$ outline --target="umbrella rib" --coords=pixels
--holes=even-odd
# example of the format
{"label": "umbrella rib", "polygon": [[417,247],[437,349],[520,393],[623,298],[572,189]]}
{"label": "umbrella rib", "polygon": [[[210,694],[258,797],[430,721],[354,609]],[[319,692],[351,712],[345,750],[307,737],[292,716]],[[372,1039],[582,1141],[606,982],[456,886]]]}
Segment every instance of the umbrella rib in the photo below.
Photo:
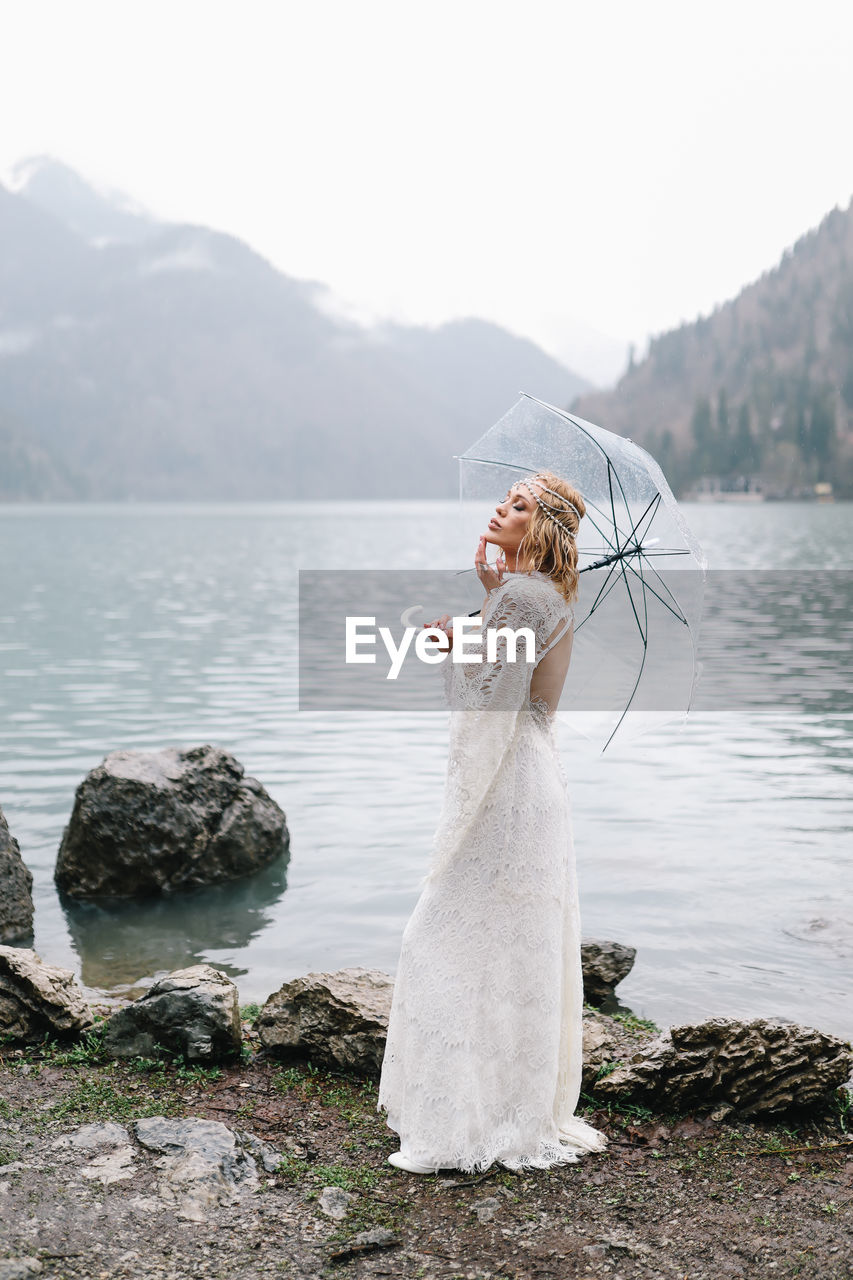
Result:
{"label": "umbrella rib", "polygon": [[[624,578],[627,592],[636,621],[645,645],[647,642],[647,630],[644,632],[637,613],[633,596],[628,583],[626,571],[626,561],[620,561],[620,570]],[[647,609],[646,611],[646,626],[647,624]],[[639,575],[643,582],[642,575]],[[632,569],[633,573],[637,571]]]}
{"label": "umbrella rib", "polygon": [[[686,618],[678,606],[674,596],[653,566],[649,566],[664,589],[673,601],[676,607],[672,608],[645,578],[641,574],[637,575],[637,571],[629,561],[624,560],[625,567],[642,579],[644,591],[650,591],[658,599],[665,608],[669,609],[678,620],[688,625]],[[637,557],[641,560],[645,553],[643,552]]]}
{"label": "umbrella rib", "polygon": [[[636,548],[629,548],[625,551],[605,558],[603,563],[609,563],[624,555],[641,553],[648,559],[658,556],[685,555],[691,554],[688,548],[670,548],[646,547],[642,545]],[[590,549],[578,548],[579,555],[601,555],[603,552]],[[580,569],[579,572],[585,572],[597,566],[587,565]]]}
{"label": "umbrella rib", "polygon": [[654,506],[655,510],[651,514],[649,518],[649,525],[651,524],[651,520],[660,505],[661,500],[661,496],[658,491],[650,501],[644,512],[639,516],[634,528],[634,532],[639,529],[640,525],[650,511]]}
{"label": "umbrella rib", "polygon": [[[643,673],[648,646],[647,635],[644,635],[638,619],[637,620],[643,642],[643,652],[640,666],[634,686],[627,703],[618,720],[602,749],[602,755],[618,730],[630,707],[637,690]],[[645,609],[646,623],[648,623],[647,609]],[[632,596],[629,590],[629,598]]]}
{"label": "umbrella rib", "polygon": [[611,514],[611,518],[617,539],[616,546],[617,550],[622,550],[622,545],[619,540],[621,536],[616,518],[613,490],[613,478],[614,472],[610,458],[608,456],[607,461],[607,476]]}
{"label": "umbrella rib", "polygon": [[619,580],[619,573],[614,569],[609,572],[607,577],[602,585],[596,598],[588,610],[586,618],[582,619],[576,630],[580,630],[580,628],[600,605]]}
{"label": "umbrella rib", "polygon": [[657,579],[661,586],[662,590],[666,592],[673,604],[669,605],[658,593],[653,586],[644,579],[643,580],[646,585],[646,589],[650,590],[670,612],[689,628],[689,622],[674,595],[653,565],[649,565],[650,569]]}

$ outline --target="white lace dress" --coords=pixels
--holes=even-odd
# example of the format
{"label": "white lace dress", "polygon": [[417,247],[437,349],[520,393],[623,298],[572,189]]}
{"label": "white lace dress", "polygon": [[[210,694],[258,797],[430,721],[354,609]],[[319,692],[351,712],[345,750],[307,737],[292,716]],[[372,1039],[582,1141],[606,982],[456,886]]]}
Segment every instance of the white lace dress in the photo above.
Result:
{"label": "white lace dress", "polygon": [[512,1169],[575,1162],[581,1152],[603,1149],[605,1136],[574,1114],[581,1085],[583,1004],[579,917],[568,789],[557,749],[552,711],[560,692],[551,681],[551,703],[537,695],[536,680],[543,659],[562,650],[566,667],[572,640],[573,611],[546,574],[511,574],[486,598],[482,627],[531,628],[536,638],[536,662],[527,664],[521,643],[517,662],[508,661],[506,639],[500,639],[495,663],[444,663],[450,709],[450,750],[443,808],[435,835],[432,865],[402,938],[378,1098],[406,1156],[418,1162],[475,1172],[497,1161]]}

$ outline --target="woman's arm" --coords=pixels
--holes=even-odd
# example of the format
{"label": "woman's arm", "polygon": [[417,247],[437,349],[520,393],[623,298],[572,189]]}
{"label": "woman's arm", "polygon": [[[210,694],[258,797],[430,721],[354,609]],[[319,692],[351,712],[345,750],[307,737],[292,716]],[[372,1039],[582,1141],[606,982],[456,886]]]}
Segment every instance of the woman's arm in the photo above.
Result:
{"label": "woman's arm", "polygon": [[[494,566],[489,565],[486,556],[486,540],[484,535],[480,538],[474,561],[475,568],[488,597],[492,591],[502,584],[506,570],[506,563],[502,555],[499,555]],[[423,624],[424,628],[443,631],[448,639],[448,644],[439,644],[439,651],[449,652],[453,646],[453,627],[447,625],[451,620],[450,615],[445,614],[439,618]],[[475,613],[468,616],[480,616]]]}
{"label": "woman's arm", "polygon": [[506,569],[506,562],[502,554],[498,556],[494,566],[489,565],[486,556],[486,543],[485,534],[480,538],[474,562],[477,573],[486,592],[487,596],[497,587],[501,585]]}

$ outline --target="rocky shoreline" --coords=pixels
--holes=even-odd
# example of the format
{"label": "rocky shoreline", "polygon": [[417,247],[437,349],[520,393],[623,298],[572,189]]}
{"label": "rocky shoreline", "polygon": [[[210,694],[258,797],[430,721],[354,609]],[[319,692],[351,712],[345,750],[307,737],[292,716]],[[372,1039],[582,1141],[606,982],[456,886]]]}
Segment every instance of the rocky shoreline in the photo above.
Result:
{"label": "rocky shoreline", "polygon": [[[303,976],[272,994],[263,1007],[238,1008],[236,988],[225,975],[204,964],[169,974],[138,1000],[112,1010],[89,1007],[69,972],[42,964],[31,950],[0,949],[0,1217],[4,1225],[0,1280],[35,1276],[187,1280],[198,1277],[389,1275],[430,1280],[562,1280],[566,1275],[700,1280],[777,1275],[851,1276],[848,1243],[853,1219],[853,1144],[849,1094],[850,1046],[790,1022],[716,1020],[662,1032],[627,1013],[608,1015],[588,1005],[584,1013],[585,1077],[579,1112],[609,1137],[607,1151],[558,1169],[511,1172],[498,1165],[477,1176],[449,1170],[424,1179],[392,1169],[386,1156],[399,1145],[376,1107],[377,1079],[393,982],[387,974],[363,968]],[[599,960],[607,945],[598,941],[586,954]]]}
{"label": "rocky shoreline", "polygon": [[[579,1112],[608,1135],[608,1150],[559,1169],[512,1172],[497,1166],[476,1177],[454,1170],[423,1179],[397,1171],[386,1160],[399,1143],[375,1105],[394,979],[381,971],[361,968],[303,975],[273,992],[262,1006],[239,1007],[237,989],[224,972],[200,964],[166,973],[137,1000],[92,1006],[70,972],[45,963],[27,946],[0,945],[0,1280],[31,1276],[152,1278],[375,1275],[441,1280],[563,1280],[567,1276],[708,1280],[778,1276],[850,1277],[853,1174],[850,1044],[783,1019],[711,1019],[662,1030],[626,1011],[603,1012],[634,962],[632,947],[588,938],[581,947],[584,976],[584,1073]],[[283,812],[228,753],[206,746],[153,753],[114,752],[81,783],[57,863],[57,884],[84,901],[125,888],[132,895],[235,880],[288,855],[289,838]],[[32,926],[31,878],[0,812],[0,941],[22,941]]]}
{"label": "rocky shoreline", "polygon": [[[853,1223],[853,1143],[842,1107],[746,1120],[599,1101],[584,1092],[580,1112],[608,1135],[608,1151],[554,1170],[512,1173],[499,1167],[477,1177],[450,1171],[422,1179],[391,1168],[386,1157],[398,1144],[376,1108],[376,1080],[301,1062],[284,1063],[262,1048],[255,1010],[243,1010],[241,1055],[218,1066],[191,1065],[177,1058],[106,1058],[102,1022],[76,1042],[0,1049],[0,1280],[31,1276],[172,1280],[282,1276],[303,1280],[336,1275],[409,1277],[427,1280],[540,1280],[608,1276],[613,1280],[709,1280],[796,1275],[832,1279],[850,1276],[850,1234]],[[592,1026],[604,1016],[588,1010]]]}

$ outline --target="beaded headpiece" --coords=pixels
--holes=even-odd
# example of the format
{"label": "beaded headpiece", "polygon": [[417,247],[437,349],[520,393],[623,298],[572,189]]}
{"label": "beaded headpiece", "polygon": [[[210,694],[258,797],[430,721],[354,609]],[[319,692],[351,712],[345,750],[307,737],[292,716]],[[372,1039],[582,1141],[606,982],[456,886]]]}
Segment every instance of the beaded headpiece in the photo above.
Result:
{"label": "beaded headpiece", "polygon": [[523,485],[530,493],[539,506],[544,515],[570,537],[575,537],[575,531],[558,519],[556,514],[564,514],[564,510],[549,503],[541,498],[531,487],[531,482],[536,484],[538,488],[560,499],[560,501],[572,509],[578,517],[579,521],[582,517],[580,511],[571,501],[542,483],[536,476],[532,476],[527,479],[515,482],[519,485]]}

